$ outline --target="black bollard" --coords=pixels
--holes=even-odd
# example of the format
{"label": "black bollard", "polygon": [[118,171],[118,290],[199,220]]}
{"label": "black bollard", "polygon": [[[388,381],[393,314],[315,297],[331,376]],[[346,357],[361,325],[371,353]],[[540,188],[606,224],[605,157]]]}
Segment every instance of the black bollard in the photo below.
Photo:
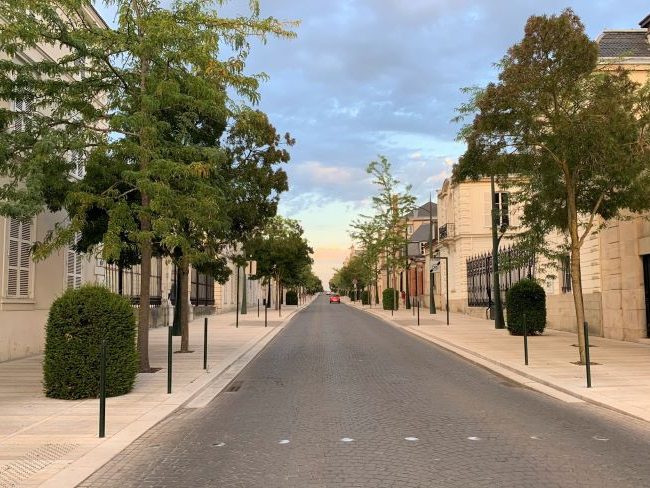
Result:
{"label": "black bollard", "polygon": [[257,316],[259,319],[260,313],[260,301],[258,297],[257,302]]}
{"label": "black bollard", "polygon": [[99,403],[99,438],[105,438],[105,415],[106,393],[106,340],[104,339],[101,344],[100,359],[100,380]]}
{"label": "black bollard", "polygon": [[264,315],[264,326],[267,327],[267,315],[268,307],[265,303],[264,310],[265,314]]}
{"label": "black bollard", "polygon": [[586,371],[587,384],[587,388],[591,388],[592,385],[591,380],[590,359],[589,336],[588,324],[585,320],[584,325],[585,349]]}
{"label": "black bollard", "polygon": [[207,368],[207,350],[208,328],[208,319],[206,316],[204,319],[204,338],[203,365],[203,369],[206,370]]}
{"label": "black bollard", "polygon": [[523,319],[523,325],[524,345],[524,349],[525,365],[529,365],[528,348],[527,327],[527,318],[525,313],[524,312]]}
{"label": "black bollard", "polygon": [[417,324],[419,327],[420,323],[420,301],[418,297],[417,300]]}
{"label": "black bollard", "polygon": [[168,356],[167,387],[167,393],[170,394],[172,393],[172,335],[172,326],[168,326]]}

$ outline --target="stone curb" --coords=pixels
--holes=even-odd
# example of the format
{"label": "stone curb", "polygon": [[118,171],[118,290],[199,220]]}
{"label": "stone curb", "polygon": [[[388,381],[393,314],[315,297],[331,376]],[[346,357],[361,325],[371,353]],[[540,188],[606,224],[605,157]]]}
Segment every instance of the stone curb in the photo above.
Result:
{"label": "stone curb", "polygon": [[644,416],[626,410],[558,385],[549,380],[533,374],[522,371],[509,365],[487,357],[470,349],[454,344],[447,340],[418,331],[410,326],[403,326],[376,313],[371,309],[358,308],[347,303],[350,307],[367,313],[398,329],[411,334],[435,344],[442,348],[466,359],[471,362],[534,390],[569,403],[576,403],[585,402],[603,408],[646,422],[650,422],[650,415]]}
{"label": "stone curb", "polygon": [[[210,397],[206,404],[213,398],[263,350],[285,327],[294,317],[312,303],[313,300],[296,309],[291,311],[290,315],[278,325],[269,327],[269,331],[260,338],[252,340],[245,344],[242,352],[238,351],[227,358],[226,366],[217,371],[209,371],[177,392],[172,394],[163,402],[155,405],[147,412],[115,434],[38,486],[42,488],[74,487],[81,483],[146,432],[177,410],[185,406],[189,408],[198,408],[189,406],[194,400],[200,398],[204,391],[209,390]],[[228,381],[222,384],[221,377],[229,377]],[[210,387],[215,383],[221,385],[220,389]]]}

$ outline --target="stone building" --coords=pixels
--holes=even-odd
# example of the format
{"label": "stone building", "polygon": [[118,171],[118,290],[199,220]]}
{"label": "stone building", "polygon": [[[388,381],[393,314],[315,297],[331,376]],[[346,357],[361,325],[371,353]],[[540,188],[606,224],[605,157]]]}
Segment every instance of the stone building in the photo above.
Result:
{"label": "stone building", "polygon": [[[588,237],[581,251],[582,276],[586,318],[592,332],[603,337],[633,341],[647,340],[650,335],[650,224],[649,215],[629,215],[626,219],[607,221],[603,230]],[[490,180],[454,184],[447,179],[438,194],[439,240],[437,247],[441,255],[449,257],[450,310],[486,317],[490,278],[482,271],[489,269],[488,262],[491,250],[490,215]],[[624,67],[634,81],[642,84],[647,81],[650,70],[650,15],[640,23],[640,29],[622,30],[606,30],[597,39],[600,51],[600,65],[603,70]],[[547,293],[548,327],[575,332],[575,314],[570,277],[569,258],[567,256],[558,263],[532,263],[529,270],[543,285]],[[512,227],[517,226],[517,212],[513,209],[507,209]],[[505,199],[497,197],[499,206]],[[562,236],[554,236],[559,244]],[[441,272],[444,280],[444,268]]]}

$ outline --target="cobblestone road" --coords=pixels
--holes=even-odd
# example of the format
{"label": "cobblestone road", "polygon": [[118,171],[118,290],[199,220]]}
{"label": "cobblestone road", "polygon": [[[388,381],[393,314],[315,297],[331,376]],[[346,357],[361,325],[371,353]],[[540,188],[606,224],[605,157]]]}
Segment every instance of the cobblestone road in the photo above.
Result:
{"label": "cobblestone road", "polygon": [[568,404],[519,386],[345,305],[328,304],[322,296],[292,322],[237,379],[238,391],[222,393],[204,409],[180,409],[125,450],[81,486],[88,487],[258,487],[262,488],[359,487],[650,487],[650,431],[645,424],[584,404]]}

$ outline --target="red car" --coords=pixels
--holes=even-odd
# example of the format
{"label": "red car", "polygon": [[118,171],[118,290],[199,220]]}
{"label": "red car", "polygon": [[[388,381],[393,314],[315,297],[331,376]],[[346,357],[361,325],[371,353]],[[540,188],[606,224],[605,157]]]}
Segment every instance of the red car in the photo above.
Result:
{"label": "red car", "polygon": [[340,297],[338,294],[334,294],[330,296],[330,298],[329,302],[332,303],[340,303]]}

